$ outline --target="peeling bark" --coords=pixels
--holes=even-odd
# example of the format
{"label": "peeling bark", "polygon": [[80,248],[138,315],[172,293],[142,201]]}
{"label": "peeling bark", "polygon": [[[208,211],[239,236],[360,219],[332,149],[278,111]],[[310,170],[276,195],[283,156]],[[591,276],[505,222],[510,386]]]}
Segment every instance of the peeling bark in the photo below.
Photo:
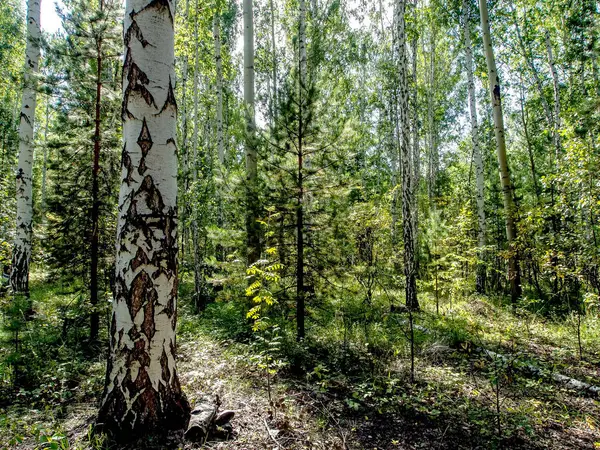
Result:
{"label": "peeling bark", "polygon": [[36,75],[38,68],[40,53],[40,0],[29,0],[27,18],[27,38],[24,75],[24,84],[19,129],[19,153],[18,166],[16,174],[16,198],[17,202],[16,221],[16,229],[12,260],[12,270],[10,278],[11,288],[14,294],[29,296],[29,267],[31,256],[33,209],[32,182],[32,170],[34,143],[34,127],[36,104]]}
{"label": "peeling bark", "polygon": [[[176,371],[175,339],[177,288],[177,149],[175,144],[177,107],[173,96],[174,62],[174,33],[170,0],[127,0],[124,27],[130,37],[125,46],[123,109],[123,129],[124,143],[122,165],[123,179],[119,197],[115,289],[110,330],[110,345],[104,393],[97,424],[119,440],[127,440],[149,434],[166,434],[169,430],[184,430],[189,419],[190,407],[180,387]],[[139,32],[131,32],[132,27],[139,27]]]}

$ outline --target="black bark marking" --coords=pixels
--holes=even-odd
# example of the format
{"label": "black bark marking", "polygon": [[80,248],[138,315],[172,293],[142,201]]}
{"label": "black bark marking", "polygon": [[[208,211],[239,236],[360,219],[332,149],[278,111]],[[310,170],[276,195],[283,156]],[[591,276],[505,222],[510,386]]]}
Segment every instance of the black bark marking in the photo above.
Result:
{"label": "black bark marking", "polygon": [[144,320],[141,326],[142,332],[147,336],[148,340],[152,339],[156,332],[155,317],[154,319],[155,306],[158,299],[158,295],[155,289],[152,289],[149,293],[149,295],[146,301],[146,305],[144,307]]}
{"label": "black bark marking", "polygon": [[132,23],[125,34],[124,41],[126,47],[129,47],[132,37],[136,37],[137,39],[142,45],[145,48],[149,43],[143,36],[142,32],[137,23],[133,17],[135,13],[133,11],[130,15],[132,18]]}
{"label": "black bark marking", "polygon": [[497,84],[494,86],[493,93],[494,98],[498,103],[499,105],[501,97],[500,94],[500,88],[499,84]]}
{"label": "black bark marking", "polygon": [[[25,113],[21,113],[20,118],[23,119],[31,126],[31,122],[29,118]],[[25,105],[25,108],[28,108],[28,105]]]}
{"label": "black bark marking", "polygon": [[168,384],[170,377],[171,374],[168,363],[168,357],[163,347],[163,350],[160,361],[161,363],[162,373],[161,375],[163,380]]}
{"label": "black bark marking", "polygon": [[129,186],[133,180],[132,174],[134,169],[133,166],[131,158],[128,153],[126,149],[126,146],[123,146],[122,155],[122,165],[127,171],[126,175],[122,182],[125,182]]}
{"label": "black bark marking", "polygon": [[115,348],[117,343],[116,332],[116,315],[113,311],[111,322],[110,332],[111,338],[111,348],[113,349]]}
{"label": "black bark marking", "polygon": [[169,19],[172,26],[174,22],[173,16],[171,10],[170,0],[153,0],[149,3],[137,13],[134,11],[129,15],[133,19],[139,14],[148,9],[154,8],[159,11],[164,10],[162,9],[167,9],[169,15]]}
{"label": "black bark marking", "polygon": [[138,168],[138,174],[143,175],[147,169],[145,162],[145,158],[152,147],[153,143],[147,124],[146,120],[144,117],[142,128],[140,134],[138,138],[137,143],[140,147],[142,152],[142,156]]}
{"label": "black bark marking", "polygon": [[[165,206],[160,192],[154,184],[152,177],[148,175],[145,177],[136,193],[131,205],[133,207],[138,203],[145,203],[146,207],[155,215],[161,215]],[[132,216],[130,210],[130,218]]]}
{"label": "black bark marking", "polygon": [[138,247],[135,258],[131,260],[131,267],[134,272],[138,267],[139,267],[143,265],[148,264],[150,261],[148,257],[144,251],[141,247]]}
{"label": "black bark marking", "polygon": [[148,274],[144,271],[141,271],[135,278],[131,284],[131,288],[129,296],[129,311],[133,321],[143,304],[149,299],[149,292],[154,290],[153,283]]}
{"label": "black bark marking", "polygon": [[176,113],[177,109],[176,96],[175,98],[174,90],[172,84],[171,78],[169,75],[169,80],[167,97],[164,104],[161,109],[156,115],[158,115],[165,111],[167,108],[172,107],[174,112]]}
{"label": "black bark marking", "polygon": [[128,48],[123,68],[123,72],[127,74],[127,87],[124,92],[122,110],[122,120],[129,119],[135,118],[128,109],[129,97],[132,92],[137,92],[145,100],[147,105],[157,107],[154,98],[150,92],[146,87],[149,83],[149,78],[139,67],[133,60],[130,47]]}

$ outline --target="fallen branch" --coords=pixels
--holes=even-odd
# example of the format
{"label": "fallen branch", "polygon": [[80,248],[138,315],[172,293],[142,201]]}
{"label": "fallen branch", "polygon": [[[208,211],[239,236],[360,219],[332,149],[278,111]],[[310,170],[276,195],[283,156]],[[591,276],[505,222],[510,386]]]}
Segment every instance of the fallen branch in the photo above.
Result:
{"label": "fallen branch", "polygon": [[274,436],[271,433],[271,431],[267,423],[266,419],[263,418],[263,422],[270,438],[277,446],[277,448],[281,448],[281,446]]}
{"label": "fallen branch", "polygon": [[[524,364],[520,364],[517,368],[521,369],[522,372],[539,377],[549,377],[554,381],[570,389],[585,393],[595,397],[600,397],[600,386],[596,386],[567,376],[557,372],[552,372],[549,374],[541,368],[532,365]],[[508,361],[508,356],[485,349],[482,347],[475,347],[475,351],[482,353],[491,358],[500,359],[504,361]],[[426,334],[433,334],[433,332],[427,328],[419,325],[414,325],[414,328]],[[407,323],[404,321],[400,323]]]}

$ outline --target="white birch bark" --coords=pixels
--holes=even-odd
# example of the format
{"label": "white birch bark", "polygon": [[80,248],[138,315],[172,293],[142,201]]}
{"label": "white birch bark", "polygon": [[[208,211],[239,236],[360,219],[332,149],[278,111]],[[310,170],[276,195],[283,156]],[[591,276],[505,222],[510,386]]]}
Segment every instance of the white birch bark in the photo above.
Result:
{"label": "white birch bark", "polygon": [[169,0],[127,0],[124,21],[125,57],[123,71],[123,130],[122,179],[119,200],[117,231],[115,290],[109,336],[110,344],[105,390],[98,420],[103,427],[113,432],[118,439],[130,439],[141,435],[160,434],[185,427],[189,418],[189,405],[181,390],[177,375],[175,334],[177,314],[177,188],[176,103],[174,89],[174,45],[173,2]]}
{"label": "white birch bark", "polygon": [[24,82],[19,129],[19,151],[18,166],[16,174],[16,198],[17,202],[16,221],[16,229],[12,260],[12,270],[10,278],[10,282],[13,293],[29,296],[29,266],[31,258],[33,207],[32,184],[32,171],[34,144],[34,127],[36,104],[36,77],[38,69],[40,54],[40,0],[29,0],[27,18],[27,39],[25,59]]}
{"label": "white birch bark", "polygon": [[396,4],[396,26],[397,30],[396,41],[396,50],[398,82],[398,110],[399,132],[398,140],[399,144],[399,154],[402,182],[403,239],[404,243],[404,271],[406,282],[405,288],[406,306],[412,309],[418,309],[416,286],[416,272],[412,214],[414,210],[412,206],[412,173],[410,139],[410,119],[408,77],[408,64],[406,52],[406,38],[405,17],[406,1],[398,0]]}
{"label": "white birch bark", "polygon": [[277,47],[275,33],[275,11],[274,0],[270,0],[271,37],[272,49],[272,88],[271,111],[271,119],[273,124],[276,120],[278,103],[277,76]]}
{"label": "white birch bark", "polygon": [[486,0],[479,0],[480,15],[484,49],[488,71],[489,89],[493,110],[494,128],[501,185],[503,194],[507,239],[510,251],[508,276],[511,286],[511,298],[514,306],[521,295],[520,273],[516,245],[517,234],[515,221],[516,217],[516,210],[513,198],[513,190],[508,167],[506,151],[505,132],[502,108],[499,76],[497,71],[491,39],[490,26]]}
{"label": "white birch bark", "polygon": [[[416,33],[411,42],[412,54],[412,140],[412,166],[413,170],[411,191],[413,236],[415,243],[415,252],[418,248],[418,195],[420,180],[420,157],[419,134],[419,119],[418,96],[418,76],[417,72],[418,54],[418,37]],[[418,0],[414,0],[414,7],[413,12],[414,22],[416,25],[418,18]]]}
{"label": "white birch bark", "polygon": [[217,98],[216,113],[217,148],[217,152],[219,163],[223,166],[225,159],[225,145],[223,131],[223,72],[222,67],[221,44],[219,14],[216,12],[213,20],[213,33],[215,48],[216,83],[216,94]]}
{"label": "white birch bark", "polygon": [[[193,160],[191,164],[192,176],[194,190],[198,189],[198,149],[199,119],[198,115],[199,97],[198,76],[199,78],[199,53],[198,30],[198,23],[199,5],[198,0],[196,0],[195,9],[196,19],[194,23],[194,68],[193,91],[193,108],[194,120],[193,125],[192,156]],[[205,305],[205,300],[203,294],[203,277],[201,265],[202,263],[200,253],[199,230],[197,201],[192,201],[192,224],[192,239],[193,251],[194,273],[194,302],[197,310],[203,310]]]}
{"label": "white birch bark", "polygon": [[255,135],[256,131],[255,116],[255,83],[254,60],[254,34],[253,11],[253,0],[243,0],[244,49],[244,101],[246,113],[246,137],[245,148],[247,185],[246,189],[247,211],[246,216],[247,246],[248,250],[247,261],[250,266],[260,258],[260,244],[259,231],[257,222],[258,216],[257,156]]}
{"label": "white birch bark", "polygon": [[478,223],[478,244],[479,248],[478,255],[479,260],[476,278],[476,288],[478,292],[483,293],[485,289],[485,266],[483,262],[485,258],[485,254],[484,250],[486,243],[486,223],[484,195],[484,187],[485,183],[484,176],[484,168],[482,154],[479,139],[479,134],[476,103],[475,86],[473,72],[473,55],[471,42],[469,21],[470,17],[470,0],[463,0],[463,31],[464,35],[467,79],[468,84],[469,104],[471,128],[473,151],[476,173],[476,199]]}
{"label": "white birch bark", "polygon": [[562,146],[559,131],[561,127],[560,108],[561,110],[560,99],[560,95],[558,73],[556,69],[552,47],[548,30],[545,33],[545,42],[548,58],[548,62],[552,76],[553,82],[554,104],[554,127],[553,132],[555,148],[555,155],[557,163],[560,155]]}
{"label": "white birch bark", "polygon": [[48,147],[47,143],[48,139],[49,115],[49,108],[50,100],[49,97],[46,106],[45,119],[44,134],[43,157],[42,177],[41,184],[41,202],[42,220],[45,224],[46,216],[46,210],[47,206],[46,204],[47,182],[48,151]]}

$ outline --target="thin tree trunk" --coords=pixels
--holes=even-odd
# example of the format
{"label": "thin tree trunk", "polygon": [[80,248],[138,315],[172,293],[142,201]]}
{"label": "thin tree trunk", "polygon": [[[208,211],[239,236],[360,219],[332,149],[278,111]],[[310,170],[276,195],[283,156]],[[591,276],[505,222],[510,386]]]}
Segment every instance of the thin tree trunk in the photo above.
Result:
{"label": "thin tree trunk", "polygon": [[[182,173],[185,192],[188,192],[189,188],[189,149],[187,144],[188,132],[187,92],[188,70],[188,58],[186,54],[183,61],[182,78],[182,92],[183,114],[182,134],[181,145],[181,152],[183,156],[183,164]],[[183,222],[181,228],[181,242],[180,257],[183,262],[185,260],[186,234],[186,229],[185,222]],[[184,202],[182,213],[183,217],[189,217],[189,206]],[[186,19],[188,16],[187,2],[186,3]]]}
{"label": "thin tree trunk", "polygon": [[534,188],[537,201],[539,204],[540,198],[540,189],[538,183],[538,178],[535,166],[535,162],[531,140],[528,129],[528,122],[526,110],[523,80],[521,74],[520,93],[520,107],[521,119],[527,147]]}
{"label": "thin tree trunk", "polygon": [[272,51],[272,76],[273,82],[272,89],[271,112],[271,117],[273,124],[277,117],[278,100],[277,79],[277,49],[275,33],[275,11],[274,0],[269,0],[270,4],[271,33]]}
{"label": "thin tree trunk", "polygon": [[172,1],[127,0],[124,18],[123,115],[123,134],[122,171],[117,230],[115,292],[109,336],[110,345],[104,394],[97,423],[121,441],[151,434],[161,434],[185,428],[189,419],[190,407],[180,387],[176,369],[177,269],[177,170],[176,119],[177,109],[174,91],[174,18]]}
{"label": "thin tree trunk", "polygon": [[217,151],[218,159],[221,166],[223,166],[225,161],[225,145],[223,131],[223,75],[221,49],[220,24],[220,10],[215,15],[213,21],[213,32],[215,47],[216,82],[217,106],[216,113]]}
{"label": "thin tree trunk", "polygon": [[[188,65],[189,66],[187,53],[184,57],[182,65],[182,91],[183,115],[181,147],[181,152],[183,156],[183,164],[182,173],[185,192],[189,192],[189,150],[187,141],[188,135],[188,122],[187,99]],[[187,239],[186,240],[187,234],[184,220],[181,225],[180,238],[181,242],[180,257],[181,261],[185,261],[185,251]],[[182,211],[182,218],[190,217],[189,208],[187,202],[183,204]],[[186,0],[184,18],[187,20],[189,16],[189,0]]]}
{"label": "thin tree trunk", "polygon": [[[202,260],[200,252],[199,230],[197,200],[192,201],[192,237],[194,268],[194,303],[197,311],[203,311],[206,305],[206,300],[203,287],[204,283],[202,269]],[[192,150],[192,154],[193,160],[191,165],[192,169],[192,177],[195,193],[198,189],[198,145],[199,123],[198,113],[199,99],[199,89],[198,85],[199,69],[199,53],[198,30],[198,18],[196,17],[194,29],[194,47],[195,51],[194,58],[193,101],[194,114]],[[198,0],[196,0],[195,15],[199,14],[199,7]]]}
{"label": "thin tree trunk", "polygon": [[428,165],[428,183],[430,200],[434,199],[437,195],[437,178],[438,160],[437,137],[435,111],[436,71],[435,59],[436,47],[436,31],[434,27],[431,32],[430,41],[430,62],[429,73],[430,89],[428,99],[428,119],[429,127],[430,149]]}
{"label": "thin tree trunk", "polygon": [[[92,310],[90,316],[90,341],[95,342],[98,338],[99,328],[98,295],[99,222],[100,201],[99,196],[99,178],[100,165],[99,165],[101,145],[101,132],[100,128],[101,122],[102,64],[102,38],[98,36],[96,44],[96,61],[97,65],[96,80],[95,121],[92,179],[92,206],[91,223],[92,229],[91,244],[90,267],[90,304]],[[100,11],[103,11],[103,0],[99,1]]]}
{"label": "thin tree trunk", "polygon": [[409,97],[406,48],[405,17],[406,1],[398,0],[396,4],[396,18],[397,36],[396,49],[398,80],[398,118],[400,126],[399,131],[399,149],[402,183],[403,238],[404,242],[404,271],[406,282],[405,290],[406,300],[406,306],[412,310],[419,308],[417,297],[416,284],[415,261],[412,211],[412,178],[411,149],[409,144],[410,134],[410,120]]}
{"label": "thin tree trunk", "polygon": [[545,41],[548,57],[548,62],[552,76],[553,81],[554,103],[554,119],[553,130],[555,149],[555,160],[558,164],[562,146],[559,132],[561,127],[560,110],[561,109],[560,102],[560,95],[558,75],[555,64],[549,33],[546,30],[545,35]]}
{"label": "thin tree trunk", "polygon": [[[413,237],[415,244],[415,253],[418,253],[418,196],[420,180],[420,158],[419,135],[419,118],[418,95],[418,78],[417,74],[418,50],[418,37],[416,34],[411,41],[412,53],[412,79],[413,83],[412,90],[412,166],[413,173],[412,175],[411,196]],[[414,0],[414,6],[413,13],[416,24],[418,9],[418,0]],[[417,272],[416,266],[414,271]]]}
{"label": "thin tree trunk", "polygon": [[50,99],[49,97],[46,106],[45,118],[44,135],[43,160],[42,174],[41,189],[41,202],[42,220],[45,224],[46,217],[47,201],[47,177],[48,155],[48,147],[47,143],[48,139],[49,117],[49,109]]}
{"label": "thin tree trunk", "polygon": [[296,283],[297,311],[297,339],[300,340],[305,337],[305,297],[304,274],[304,181],[304,172],[303,136],[304,130],[304,95],[306,88],[307,62],[306,43],[306,7],[305,0],[299,0],[299,33],[298,37],[299,47],[299,85],[298,94],[299,98],[298,129],[298,191],[296,217],[297,249]]}
{"label": "thin tree trunk", "polygon": [[490,32],[490,26],[486,0],[479,0],[484,49],[487,63],[490,94],[493,108],[493,114],[498,160],[505,212],[506,232],[510,252],[509,261],[509,270],[508,274],[511,287],[511,299],[514,307],[521,295],[521,287],[520,272],[516,244],[517,232],[515,223],[516,217],[516,210],[513,198],[513,190],[508,167],[506,151],[505,133],[500,90],[500,82],[496,67]]}
{"label": "thin tree trunk", "polygon": [[479,139],[479,135],[476,104],[475,86],[473,72],[473,58],[470,34],[469,19],[470,21],[470,0],[463,0],[463,21],[465,46],[466,66],[468,85],[470,116],[473,149],[476,171],[476,197],[478,224],[478,260],[476,279],[476,289],[480,294],[485,292],[486,269],[485,265],[486,225],[484,187],[485,183],[484,176],[484,168],[482,154]]}
{"label": "thin tree trunk", "polygon": [[255,108],[254,35],[253,12],[253,0],[243,0],[244,46],[244,99],[246,114],[246,135],[245,146],[246,168],[246,204],[247,260],[248,265],[255,263],[260,257],[260,232],[257,221],[259,212],[258,199],[258,185],[256,139]]}
{"label": "thin tree trunk", "polygon": [[31,257],[33,207],[32,182],[32,169],[34,145],[34,125],[36,105],[36,83],[40,53],[40,0],[29,0],[27,18],[27,39],[25,59],[24,82],[19,130],[19,152],[18,167],[16,175],[16,198],[17,202],[16,221],[16,229],[12,260],[12,270],[10,278],[10,284],[14,294],[29,296],[29,266]]}

